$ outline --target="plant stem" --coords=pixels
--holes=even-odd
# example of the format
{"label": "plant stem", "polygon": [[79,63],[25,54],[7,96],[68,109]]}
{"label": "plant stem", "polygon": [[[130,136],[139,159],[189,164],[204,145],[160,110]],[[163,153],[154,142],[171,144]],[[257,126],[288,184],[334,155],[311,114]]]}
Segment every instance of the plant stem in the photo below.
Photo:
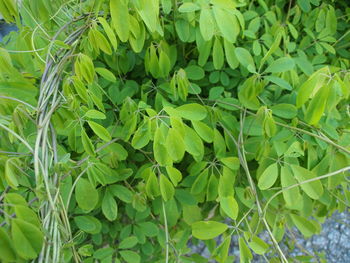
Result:
{"label": "plant stem", "polygon": [[162,206],[164,221],[165,234],[166,242],[166,256],[165,263],[168,263],[169,261],[169,235],[168,230],[167,217],[165,208],[164,201],[162,201]]}

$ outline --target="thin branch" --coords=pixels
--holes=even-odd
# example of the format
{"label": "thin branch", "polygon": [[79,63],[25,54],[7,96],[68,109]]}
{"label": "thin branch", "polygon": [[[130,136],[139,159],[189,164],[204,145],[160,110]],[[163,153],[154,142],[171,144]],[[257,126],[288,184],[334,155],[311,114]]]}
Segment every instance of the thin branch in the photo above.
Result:
{"label": "thin branch", "polygon": [[308,183],[324,179],[332,176],[337,175],[341,173],[348,172],[350,171],[350,166],[348,166],[333,172],[317,177],[300,182],[290,186],[284,188],[276,193],[268,200],[264,209],[264,214],[265,216],[268,207],[272,200],[285,191],[289,190],[302,185]]}

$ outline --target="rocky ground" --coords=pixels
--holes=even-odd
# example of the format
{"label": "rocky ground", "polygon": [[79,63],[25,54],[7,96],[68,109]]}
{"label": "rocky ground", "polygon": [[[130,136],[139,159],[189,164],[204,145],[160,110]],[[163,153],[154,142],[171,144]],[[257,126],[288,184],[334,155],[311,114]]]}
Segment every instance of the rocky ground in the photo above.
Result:
{"label": "rocky ground", "polygon": [[[350,263],[350,212],[340,213],[336,213],[323,224],[321,233],[305,240],[297,231],[293,231],[293,234],[297,242],[293,245],[294,249],[287,248],[292,244],[281,244],[282,249],[287,253],[291,259],[301,255],[310,255],[314,259],[306,259],[306,261],[301,261],[295,260],[295,262],[313,262],[321,263],[324,257],[328,263]],[[234,237],[233,242],[232,240],[230,255],[235,255],[237,263],[239,262],[238,240]],[[210,254],[206,248],[205,250],[204,243],[194,247],[194,252],[198,253],[207,258],[209,258]],[[266,263],[267,261],[262,256],[254,255],[254,263]],[[262,238],[268,241],[268,236]]]}

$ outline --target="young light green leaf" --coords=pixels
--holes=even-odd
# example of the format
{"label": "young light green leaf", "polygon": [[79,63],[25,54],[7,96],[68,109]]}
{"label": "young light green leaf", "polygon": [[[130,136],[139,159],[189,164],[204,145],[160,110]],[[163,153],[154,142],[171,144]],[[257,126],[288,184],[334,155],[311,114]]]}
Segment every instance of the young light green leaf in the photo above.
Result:
{"label": "young light green leaf", "polygon": [[136,149],[140,149],[146,146],[149,142],[151,138],[151,134],[150,127],[151,129],[151,124],[149,120],[145,120],[139,127],[136,131],[131,142],[131,145]]}
{"label": "young light green leaf", "polygon": [[204,191],[207,185],[208,181],[209,174],[208,173],[208,169],[205,169],[203,172],[198,175],[196,179],[192,185],[191,190],[191,194],[195,195],[198,194],[199,194]]}
{"label": "young light green leaf", "polygon": [[84,149],[89,155],[94,156],[95,154],[95,150],[93,145],[91,141],[87,135],[83,127],[81,130],[81,136],[82,142]]}
{"label": "young light green leaf", "polygon": [[176,162],[180,161],[184,157],[185,151],[185,145],[184,140],[182,136],[176,129],[172,128],[170,128],[167,136],[165,145],[167,149],[167,151],[172,160]]}
{"label": "young light green leaf", "polygon": [[308,183],[303,183],[304,181],[308,180],[312,180],[316,178],[316,176],[313,172],[306,169],[300,166],[295,165],[291,165],[292,170],[295,177],[299,183],[302,183],[300,186],[302,189],[310,198],[314,199],[318,199],[322,196],[323,192],[323,188],[322,184],[320,180],[316,180]]}
{"label": "young light green leaf", "polygon": [[166,169],[168,175],[170,179],[174,186],[178,186],[177,185],[182,179],[182,175],[180,171],[174,167],[170,166],[167,166]]}
{"label": "young light green leaf", "polygon": [[98,193],[97,191],[90,182],[89,180],[82,178],[80,178],[76,184],[75,193],[75,197],[79,207],[83,210],[87,212],[89,212],[93,210],[96,206],[98,202]]}
{"label": "young light green leaf", "polygon": [[91,109],[93,110],[88,110],[85,114],[84,116],[88,118],[95,119],[106,119],[106,118],[105,114],[99,111],[95,110]]}
{"label": "young light green leaf", "polygon": [[113,30],[110,26],[108,22],[103,17],[99,17],[98,19],[101,24],[103,28],[105,33],[107,34],[108,38],[111,43],[114,50],[117,50],[118,44],[118,42],[116,36],[113,31]]}
{"label": "young light green leaf", "polygon": [[266,72],[275,73],[279,73],[283,72],[288,71],[294,68],[295,64],[294,60],[291,58],[287,57],[283,57],[274,61],[269,65],[265,71]]}
{"label": "young light green leaf", "polygon": [[1,227],[0,230],[0,260],[2,260],[4,262],[15,262],[16,258],[16,252],[15,252],[13,244],[9,236],[3,227]]}
{"label": "young light green leaf", "polygon": [[220,70],[223,67],[224,63],[224,53],[223,48],[221,42],[219,38],[215,38],[213,48],[213,52],[212,57],[213,55],[213,61],[214,67],[216,70]]}
{"label": "young light green leaf", "polygon": [[199,22],[200,30],[202,36],[205,41],[207,41],[211,40],[214,34],[215,27],[215,23],[213,17],[211,9],[207,8],[204,8],[201,10]]}
{"label": "young light green leaf", "polygon": [[200,6],[197,5],[197,4],[189,2],[185,3],[184,3],[179,7],[178,11],[182,13],[194,12],[198,10],[200,10]]}
{"label": "young light green leaf", "polygon": [[317,230],[314,224],[310,222],[311,221],[306,218],[294,214],[290,214],[291,217],[293,222],[295,225],[306,238],[310,237],[315,234]]}
{"label": "young light green leaf", "polygon": [[88,123],[91,128],[97,136],[101,138],[103,140],[107,142],[111,141],[111,136],[107,130],[101,125],[93,121],[88,121]]}
{"label": "young light green leaf", "polygon": [[116,31],[118,36],[122,42],[126,42],[128,40],[129,36],[129,21],[128,0],[111,0],[110,3],[110,9],[112,20],[114,30]]}
{"label": "young light green leaf", "polygon": [[236,49],[235,47],[235,53],[236,57],[240,63],[250,71],[253,72],[256,70],[255,65],[253,58],[250,53],[247,49],[241,47],[237,47]]}
{"label": "young light green leaf", "polygon": [[239,246],[240,258],[240,262],[244,263],[248,262],[247,263],[251,261],[253,257],[251,252],[247,245],[246,244],[242,236],[241,238],[240,236],[239,241]]}
{"label": "young light green leaf", "polygon": [[235,69],[239,66],[239,62],[236,56],[235,52],[235,48],[233,44],[226,40],[224,40],[224,47],[226,60],[231,69]]}
{"label": "young light green leaf", "polygon": [[105,79],[111,82],[116,82],[116,78],[112,72],[105,68],[102,68],[99,67],[95,68],[96,72]]}
{"label": "young light green leaf", "polygon": [[[284,200],[285,200],[288,207],[295,207],[301,199],[301,196],[299,192],[299,187],[295,187],[287,190],[283,190],[283,194]],[[281,170],[281,184],[283,188],[286,188],[297,183],[296,179],[293,176],[289,168],[287,167],[283,167],[282,165]]]}
{"label": "young light green leaf", "polygon": [[228,229],[228,225],[219,222],[213,221],[198,221],[200,222],[193,223],[192,226],[192,234],[195,238],[203,240],[208,240],[213,239],[223,233]]}
{"label": "young light green leaf", "polygon": [[156,161],[162,166],[171,166],[172,164],[172,160],[167,151],[165,144],[165,137],[161,128],[159,127],[158,127],[155,132],[154,140],[153,145],[154,156]]}
{"label": "young light green leaf", "polygon": [[277,163],[273,163],[265,169],[263,173],[261,175],[258,181],[258,186],[261,190],[265,190],[268,189],[273,186],[273,185],[276,181],[278,177],[278,165]]}
{"label": "young light green leaf", "polygon": [[214,16],[217,24],[224,38],[231,43],[232,43],[236,42],[236,38],[239,33],[240,30],[238,22],[236,16],[229,12],[229,11],[219,7],[214,6],[213,9]]}
{"label": "young light green leaf", "polygon": [[21,219],[11,219],[11,232],[13,243],[15,249],[17,254],[24,259],[35,259],[39,254],[41,250],[44,240],[44,236],[42,232],[36,226],[25,221]]}
{"label": "young light green leaf", "polygon": [[290,104],[282,103],[283,104],[278,104],[271,107],[271,109],[274,115],[287,119],[291,119],[297,116],[297,109],[294,105]]}
{"label": "young light green leaf", "polygon": [[213,141],[214,145],[214,151],[217,158],[223,158],[226,154],[226,144],[225,140],[221,134],[217,129],[214,129],[214,137]]}
{"label": "young light green leaf", "polygon": [[207,115],[207,111],[205,107],[199,104],[195,103],[188,103],[190,104],[185,104],[176,108],[177,111],[181,117],[189,120],[198,121],[205,119]]}
{"label": "young light green leaf", "polygon": [[175,193],[174,188],[170,181],[169,181],[165,175],[161,174],[160,177],[160,190],[162,197],[165,201],[168,201],[173,198],[174,194]]}
{"label": "young light green leaf", "polygon": [[230,196],[226,197],[221,197],[220,200],[220,206],[221,208],[231,219],[236,220],[238,215],[239,209],[237,201],[235,200],[233,196]]}
{"label": "young light green leaf", "polygon": [[209,143],[213,142],[214,133],[212,128],[211,128],[207,125],[204,123],[200,121],[192,121],[192,125],[194,129],[197,133],[205,142]]}
{"label": "young light green leaf", "polygon": [[265,254],[269,247],[269,245],[261,239],[258,237],[254,235],[254,237],[253,235],[250,242],[248,242],[249,247],[256,253],[256,254],[261,255]]}
{"label": "young light green leaf", "polygon": [[221,158],[220,161],[226,166],[232,170],[234,170],[234,171],[239,169],[240,165],[240,161],[238,157],[224,157],[226,158]]}
{"label": "young light green leaf", "polygon": [[146,183],[146,191],[147,195],[151,198],[155,198],[155,197],[159,196],[160,192],[160,188],[159,185],[158,180],[155,174],[151,169]]}

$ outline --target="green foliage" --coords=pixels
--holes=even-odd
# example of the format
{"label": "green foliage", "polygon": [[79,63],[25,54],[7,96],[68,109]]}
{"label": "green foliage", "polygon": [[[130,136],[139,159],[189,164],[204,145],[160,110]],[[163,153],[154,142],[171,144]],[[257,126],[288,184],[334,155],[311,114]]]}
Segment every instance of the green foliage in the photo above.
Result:
{"label": "green foliage", "polygon": [[[107,0],[67,1],[23,0],[21,4],[14,0],[0,0],[0,12],[7,22],[16,23],[19,29],[5,38],[0,47],[0,256],[1,262],[98,262],[208,262],[192,251],[190,245],[204,242],[213,259],[220,263],[234,262],[234,256],[228,254],[232,236],[238,235],[241,262],[250,262],[254,255],[262,255],[273,262],[295,262],[279,247],[280,242],[294,243],[289,232],[296,228],[307,238],[321,231],[321,223],[335,211],[343,211],[349,207],[350,192],[347,178],[350,164],[350,110],[349,106],[350,66],[350,6],[348,1],[290,0],[180,0]],[[267,233],[268,239],[262,239],[262,233]]]}

